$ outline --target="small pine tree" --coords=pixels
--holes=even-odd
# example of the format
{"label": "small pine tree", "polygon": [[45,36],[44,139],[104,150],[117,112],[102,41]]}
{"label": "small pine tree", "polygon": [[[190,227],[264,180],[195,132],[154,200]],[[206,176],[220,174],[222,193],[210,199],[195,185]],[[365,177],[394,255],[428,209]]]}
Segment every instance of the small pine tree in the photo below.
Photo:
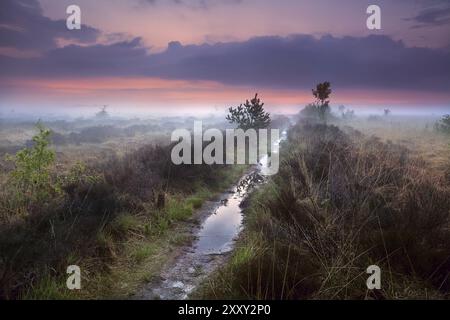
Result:
{"label": "small pine tree", "polygon": [[330,82],[323,82],[325,83],[321,83],[317,84],[315,89],[312,89],[313,96],[316,98],[316,103],[319,114],[320,119],[325,122],[326,122],[327,115],[330,113],[329,101],[330,102],[329,98],[332,92]]}
{"label": "small pine tree", "polygon": [[264,105],[257,96],[255,93],[255,97],[251,100],[246,100],[245,104],[239,106],[235,108],[231,107],[229,109],[229,115],[225,118],[231,123],[237,124],[238,128],[245,130],[252,128],[257,129],[267,128],[270,124],[270,114],[266,112],[263,107]]}

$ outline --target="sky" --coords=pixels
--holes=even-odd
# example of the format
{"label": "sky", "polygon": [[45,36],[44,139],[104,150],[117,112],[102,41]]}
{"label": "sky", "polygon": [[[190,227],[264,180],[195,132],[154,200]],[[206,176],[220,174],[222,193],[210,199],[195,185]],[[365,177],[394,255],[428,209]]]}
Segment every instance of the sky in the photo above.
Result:
{"label": "sky", "polygon": [[[96,108],[107,104],[114,110],[143,110],[147,112],[178,112],[193,113],[222,110],[240,103],[258,93],[270,111],[294,113],[313,100],[310,89],[320,82],[330,81],[333,89],[332,105],[343,104],[357,109],[371,107],[427,111],[450,111],[450,0],[313,0],[75,0],[0,0],[0,115],[17,110],[39,113],[45,110],[70,111]],[[76,3],[81,9],[82,30],[68,30],[66,26],[66,7]],[[376,3],[381,9],[381,30],[370,30],[366,27],[367,7]]]}

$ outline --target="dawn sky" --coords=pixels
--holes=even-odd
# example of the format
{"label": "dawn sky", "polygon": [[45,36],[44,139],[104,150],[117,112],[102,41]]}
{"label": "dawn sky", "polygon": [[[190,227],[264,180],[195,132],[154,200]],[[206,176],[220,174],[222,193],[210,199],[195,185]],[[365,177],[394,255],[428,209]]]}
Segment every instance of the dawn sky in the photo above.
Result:
{"label": "dawn sky", "polygon": [[[334,91],[331,103],[357,106],[397,106],[450,108],[450,0],[404,0],[388,1],[344,0],[336,1],[266,0],[41,0],[0,0],[0,107],[2,111],[18,108],[33,110],[48,107],[69,108],[106,104],[120,108],[173,109],[190,109],[205,106],[221,108],[236,104],[258,92],[273,110],[292,112],[311,100],[310,89],[318,82],[331,81]],[[71,4],[79,4],[82,14],[82,30],[66,30],[66,7]],[[371,4],[380,5],[382,12],[382,30],[368,30],[366,26],[366,8]]]}

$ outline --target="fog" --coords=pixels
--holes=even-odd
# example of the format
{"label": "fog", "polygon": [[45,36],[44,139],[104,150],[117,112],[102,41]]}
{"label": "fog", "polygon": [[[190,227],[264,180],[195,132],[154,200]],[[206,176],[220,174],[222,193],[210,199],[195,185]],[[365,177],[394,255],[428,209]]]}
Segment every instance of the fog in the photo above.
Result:
{"label": "fog", "polygon": [[[175,105],[158,107],[141,107],[125,106],[105,105],[108,116],[108,120],[129,120],[138,119],[142,120],[155,119],[166,117],[179,117],[212,118],[210,117],[224,118],[229,107],[231,106],[226,105],[213,107],[209,106],[193,106],[187,105],[179,106]],[[103,106],[99,105],[93,105],[89,106],[57,107],[38,106],[28,107],[21,106],[11,107],[0,106],[0,120],[17,122],[26,121],[39,121],[37,120],[49,121],[64,120],[68,121],[97,119],[96,114],[102,110]],[[448,107],[427,105],[409,107],[401,106],[374,106],[344,105],[347,110],[353,110],[356,117],[365,117],[373,115],[383,115],[384,109],[389,109],[392,115],[402,116],[439,117],[450,112],[450,102]],[[299,105],[295,106],[266,106],[267,110],[272,114],[281,114],[291,116],[298,114],[304,106]],[[340,114],[339,109],[340,103],[331,105],[332,112],[338,115]]]}

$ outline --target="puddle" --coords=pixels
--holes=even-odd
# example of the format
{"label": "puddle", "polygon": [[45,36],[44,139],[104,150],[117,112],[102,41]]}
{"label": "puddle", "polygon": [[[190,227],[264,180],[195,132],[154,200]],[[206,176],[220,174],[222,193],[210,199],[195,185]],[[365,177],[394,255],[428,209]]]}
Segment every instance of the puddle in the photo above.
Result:
{"label": "puddle", "polygon": [[252,188],[262,181],[258,174],[255,173],[245,176],[233,190],[231,196],[221,201],[222,204],[216,209],[214,213],[205,220],[198,235],[198,241],[195,246],[195,254],[222,254],[232,250],[234,240],[241,230],[243,217],[242,212],[241,205],[244,199]]}

